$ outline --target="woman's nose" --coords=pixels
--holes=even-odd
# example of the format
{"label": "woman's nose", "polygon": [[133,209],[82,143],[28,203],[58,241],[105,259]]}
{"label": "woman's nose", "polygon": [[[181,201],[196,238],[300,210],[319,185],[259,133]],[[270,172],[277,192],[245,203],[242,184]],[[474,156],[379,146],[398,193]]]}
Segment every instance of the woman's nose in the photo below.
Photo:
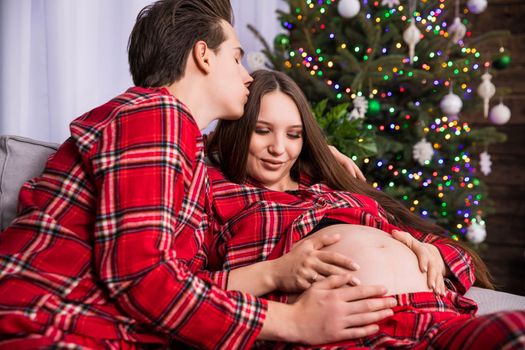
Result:
{"label": "woman's nose", "polygon": [[272,141],[268,148],[269,152],[274,155],[279,155],[283,153],[284,153],[284,144],[283,140],[279,137],[275,137]]}

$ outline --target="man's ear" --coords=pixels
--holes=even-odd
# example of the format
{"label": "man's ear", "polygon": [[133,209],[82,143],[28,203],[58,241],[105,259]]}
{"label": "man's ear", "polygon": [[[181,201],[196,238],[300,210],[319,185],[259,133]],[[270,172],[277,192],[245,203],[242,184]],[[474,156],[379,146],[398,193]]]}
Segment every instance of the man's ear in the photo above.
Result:
{"label": "man's ear", "polygon": [[201,40],[196,43],[193,48],[192,53],[192,57],[195,63],[196,67],[204,73],[207,74],[210,72],[210,57],[211,51],[205,42]]}

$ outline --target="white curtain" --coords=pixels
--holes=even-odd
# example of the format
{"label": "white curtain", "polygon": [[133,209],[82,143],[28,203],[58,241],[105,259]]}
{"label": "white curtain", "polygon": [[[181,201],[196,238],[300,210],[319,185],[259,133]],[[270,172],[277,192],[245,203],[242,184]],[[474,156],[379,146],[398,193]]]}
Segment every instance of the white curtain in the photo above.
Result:
{"label": "white curtain", "polygon": [[[127,40],[138,12],[153,0],[0,0],[0,134],[12,134],[35,138],[44,141],[63,142],[69,135],[68,127],[71,120],[117,95],[132,85],[127,62]],[[235,17],[235,24],[242,44],[247,52],[258,50],[262,47],[245,27],[250,22],[271,42],[281,28],[275,13],[277,8],[287,5],[283,0],[232,0]]]}

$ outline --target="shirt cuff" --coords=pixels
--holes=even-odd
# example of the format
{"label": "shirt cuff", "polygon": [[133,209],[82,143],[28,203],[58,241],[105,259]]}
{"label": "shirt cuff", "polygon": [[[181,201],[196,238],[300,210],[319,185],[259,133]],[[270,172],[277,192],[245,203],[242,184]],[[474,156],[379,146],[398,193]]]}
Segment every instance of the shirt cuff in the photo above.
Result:
{"label": "shirt cuff", "polygon": [[433,244],[440,252],[446,265],[452,274],[449,279],[457,289],[458,293],[464,294],[471,287],[474,282],[475,278],[473,263],[471,257],[459,247],[446,243],[434,242]]}
{"label": "shirt cuff", "polygon": [[196,276],[210,283],[212,283],[224,290],[227,290],[228,281],[229,277],[229,272],[228,270],[216,271],[211,272],[209,271],[201,270],[196,273]]}

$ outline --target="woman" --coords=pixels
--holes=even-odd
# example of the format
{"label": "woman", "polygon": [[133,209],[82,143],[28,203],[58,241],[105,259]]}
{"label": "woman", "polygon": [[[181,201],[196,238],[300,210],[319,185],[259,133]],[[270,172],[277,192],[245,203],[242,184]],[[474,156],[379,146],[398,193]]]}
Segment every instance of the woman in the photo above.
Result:
{"label": "woman", "polygon": [[[443,234],[442,229],[412,214],[389,196],[350,176],[338,164],[329,151],[323,134],[309,110],[307,101],[295,83],[281,72],[259,71],[254,73],[244,117],[237,121],[219,123],[208,145],[208,155],[218,168],[210,167],[209,172],[214,194],[215,225],[216,238],[212,245],[210,261],[216,268],[231,269],[227,287],[261,295],[271,292],[267,297],[290,301],[289,294],[303,291],[318,279],[334,274],[354,270],[354,284],[383,284],[398,303],[394,315],[380,323],[381,331],[375,335],[326,347],[389,346],[452,348],[467,347],[499,348],[525,345],[525,312],[512,312],[474,318],[476,307],[474,302],[462,296],[475,280],[482,286],[491,287],[487,269],[477,255],[458,243],[432,233]],[[307,241],[321,234],[328,247],[320,251],[307,246]],[[340,253],[327,258],[324,250],[331,250]],[[479,336],[474,336],[473,330],[483,330]],[[283,261],[301,262],[286,266]]]}

